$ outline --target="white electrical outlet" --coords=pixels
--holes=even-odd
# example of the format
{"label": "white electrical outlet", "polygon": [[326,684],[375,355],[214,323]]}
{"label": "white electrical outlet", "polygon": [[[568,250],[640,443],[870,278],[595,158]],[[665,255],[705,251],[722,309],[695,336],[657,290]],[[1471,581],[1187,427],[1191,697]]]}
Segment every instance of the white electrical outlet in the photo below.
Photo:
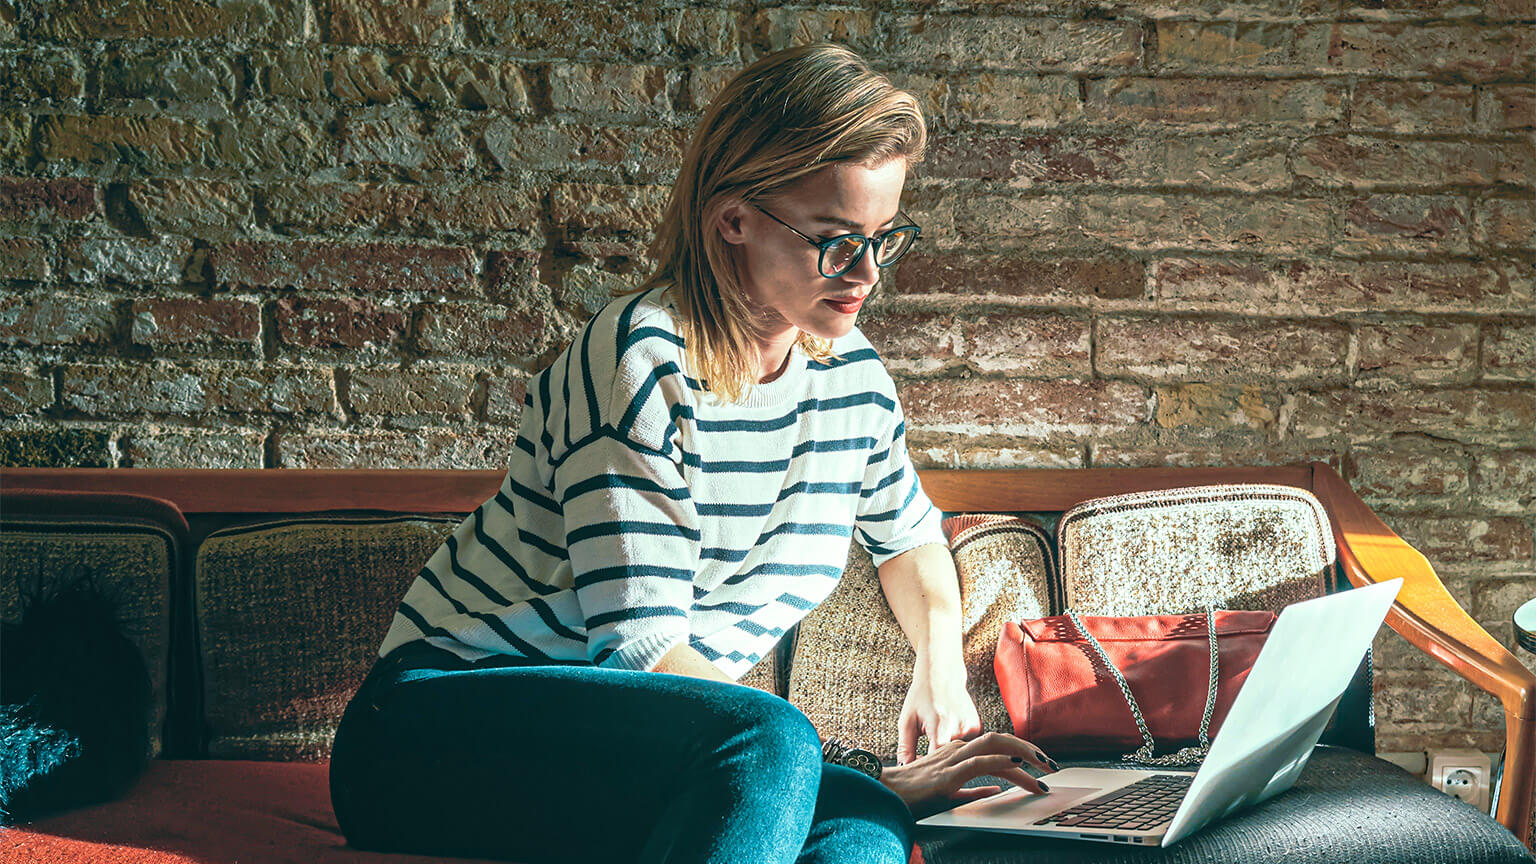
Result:
{"label": "white electrical outlet", "polygon": [[1489,793],[1491,777],[1491,759],[1488,754],[1473,749],[1450,749],[1431,753],[1428,778],[1433,786],[1486,812],[1489,807]]}

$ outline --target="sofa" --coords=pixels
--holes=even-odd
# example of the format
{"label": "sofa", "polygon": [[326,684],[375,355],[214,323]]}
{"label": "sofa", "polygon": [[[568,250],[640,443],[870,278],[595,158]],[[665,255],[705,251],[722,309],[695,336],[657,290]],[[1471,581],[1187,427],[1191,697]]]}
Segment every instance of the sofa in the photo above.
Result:
{"label": "sofa", "polygon": [[[428,859],[350,850],[338,830],[329,803],[326,762],[335,723],[372,662],[396,602],[423,562],[459,520],[495,493],[503,477],[495,471],[442,471],[3,469],[0,480],[0,616],[15,618],[18,585],[84,565],[121,596],[126,628],[150,670],[154,696],[150,761],[133,787],[119,799],[58,813],[0,832],[0,860],[7,862],[242,862],[402,862]],[[1288,560],[1302,562],[1271,585],[1230,590],[1220,598],[1225,608],[1277,608],[1301,590],[1324,593],[1401,576],[1406,580],[1379,640],[1402,639],[1502,701],[1506,719],[1506,758],[1494,817],[1443,794],[1373,753],[1371,658],[1364,660],[1295,788],[1256,808],[1235,814],[1165,850],[921,828],[913,858],[927,862],[1314,861],[1504,862],[1530,860],[1533,785],[1536,781],[1536,676],[1456,605],[1425,558],[1393,533],[1328,465],[1312,463],[1267,468],[920,470],[926,493],[944,513],[962,584],[969,684],[987,728],[1008,729],[989,664],[1003,620],[1057,613],[1068,599],[1062,573],[1098,575],[1074,582],[1073,607],[1089,615],[1177,610],[1183,578],[1231,583],[1239,571]],[[910,651],[884,604],[868,556],[855,544],[839,587],[742,680],[798,704],[823,733],[893,756],[895,718],[910,670]],[[1151,586],[1165,586],[1166,609],[1122,609],[1103,605]],[[1235,505],[1256,500],[1280,503],[1281,517],[1232,517]],[[1113,764],[1113,754],[1084,754],[1063,764]]]}

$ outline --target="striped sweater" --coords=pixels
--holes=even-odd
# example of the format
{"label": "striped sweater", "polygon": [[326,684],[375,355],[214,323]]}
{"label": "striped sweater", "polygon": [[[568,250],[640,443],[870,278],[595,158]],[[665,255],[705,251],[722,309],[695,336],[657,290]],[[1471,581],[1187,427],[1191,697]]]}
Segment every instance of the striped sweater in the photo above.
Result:
{"label": "striped sweater", "polygon": [[923,492],[905,450],[903,415],[890,377],[873,348],[856,328],[832,344],[839,359],[817,364],[796,347],[781,377],[755,386],[746,402],[723,403],[685,372],[684,342],[674,321],[671,297],[660,288],[615,299],[589,321],[564,353],[530,381],[511,465],[498,492],[464,520],[429,559],[399,605],[379,654],[422,638],[469,660],[505,654],[634,670],[648,670],[673,647],[686,642],[735,680],[836,587],[853,540],[867,548],[876,565],[919,545],[944,542],[937,511]]}

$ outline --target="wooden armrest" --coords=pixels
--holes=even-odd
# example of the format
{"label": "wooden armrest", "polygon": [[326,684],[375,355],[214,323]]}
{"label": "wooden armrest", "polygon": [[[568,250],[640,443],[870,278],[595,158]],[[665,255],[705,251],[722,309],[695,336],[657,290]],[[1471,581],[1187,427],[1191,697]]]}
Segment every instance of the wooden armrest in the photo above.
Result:
{"label": "wooden armrest", "polygon": [[1402,576],[1404,584],[1385,622],[1414,645],[1484,691],[1497,697],[1504,706],[1506,719],[1506,753],[1496,818],[1529,848],[1533,845],[1531,819],[1536,770],[1536,676],[1501,643],[1488,634],[1451,596],[1426,558],[1387,527],[1338,474],[1324,463],[1313,463],[1314,489],[1330,516],[1341,566],[1352,584],[1359,586]]}

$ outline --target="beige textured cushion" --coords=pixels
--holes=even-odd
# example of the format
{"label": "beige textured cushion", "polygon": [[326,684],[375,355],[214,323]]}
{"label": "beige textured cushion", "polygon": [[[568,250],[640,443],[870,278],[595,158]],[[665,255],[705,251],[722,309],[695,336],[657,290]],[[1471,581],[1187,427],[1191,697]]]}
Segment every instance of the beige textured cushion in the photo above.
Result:
{"label": "beige textured cushion", "polygon": [[[910,684],[915,655],[886,601],[876,571],[866,551],[854,543],[838,588],[800,623],[790,666],[788,698],[812,720],[824,740],[834,738],[862,747],[889,761],[896,757],[900,711]],[[999,630],[1005,620],[1047,615],[1050,547],[1044,532],[1029,522],[1009,517],[960,517],[945,521],[945,532],[951,538],[962,599],[962,646],[967,668],[967,687],[977,707],[984,730],[1011,730],[991,668]],[[925,752],[926,739],[919,739],[918,753]]]}
{"label": "beige textured cushion", "polygon": [[783,697],[786,692],[786,682],[782,681],[782,676],[777,659],[777,649],[768,651],[768,654],[739,679],[737,683]]}
{"label": "beige textured cushion", "polygon": [[140,520],[81,516],[51,518],[8,515],[0,536],[0,616],[9,621],[19,620],[21,609],[20,587],[31,593],[39,583],[50,591],[72,565],[80,565],[90,572],[94,583],[120,602],[119,618],[123,631],[143,655],[151,684],[150,757],[161,755],[167,710],[167,683],[170,629],[170,596],[173,568],[180,550],[176,536],[164,528]]}
{"label": "beige textured cushion", "polygon": [[372,664],[397,605],[421,567],[460,520],[449,516],[329,516],[297,518],[229,528],[212,534],[200,546],[195,563],[196,615],[203,656],[203,683],[210,755],[216,758],[307,760],[327,759],[336,721]]}
{"label": "beige textured cushion", "polygon": [[1327,593],[1327,574],[1336,554],[1328,518],[1320,502],[1310,492],[1296,487],[1264,484],[1234,484],[1193,487],[1114,496],[1086,501],[1063,514],[1058,532],[1066,604],[1082,615],[1183,614],[1200,611],[1208,601],[1226,609],[1273,610]]}

